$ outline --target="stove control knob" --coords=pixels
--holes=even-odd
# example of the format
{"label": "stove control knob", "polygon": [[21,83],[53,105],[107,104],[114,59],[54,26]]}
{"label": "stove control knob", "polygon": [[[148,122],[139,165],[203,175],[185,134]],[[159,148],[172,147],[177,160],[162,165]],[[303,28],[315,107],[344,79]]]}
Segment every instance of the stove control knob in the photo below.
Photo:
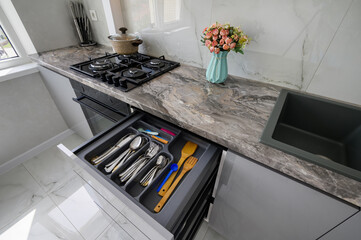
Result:
{"label": "stove control knob", "polygon": [[113,84],[114,83],[113,80],[113,75],[112,74],[108,74],[106,75],[106,79],[108,83],[109,84]]}
{"label": "stove control knob", "polygon": [[115,77],[117,76],[113,77],[114,86],[117,87],[121,86],[120,85],[120,82],[119,81],[120,77]]}
{"label": "stove control knob", "polygon": [[123,88],[127,88],[127,81],[125,80],[123,80],[119,82],[121,87]]}
{"label": "stove control knob", "polygon": [[106,73],[104,72],[100,74],[100,77],[103,82],[106,82],[107,81],[106,77]]}

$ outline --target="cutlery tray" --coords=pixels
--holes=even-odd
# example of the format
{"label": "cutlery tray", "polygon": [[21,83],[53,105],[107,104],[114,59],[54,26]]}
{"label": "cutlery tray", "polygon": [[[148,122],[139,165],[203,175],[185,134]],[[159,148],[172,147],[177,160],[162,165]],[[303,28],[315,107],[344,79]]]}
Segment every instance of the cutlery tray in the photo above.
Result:
{"label": "cutlery tray", "polygon": [[[89,167],[95,170],[104,179],[110,183],[113,187],[110,191],[119,191],[123,194],[154,219],[170,231],[186,216],[193,203],[202,192],[202,190],[217,169],[221,152],[221,148],[217,145],[179,128],[162,120],[145,113],[137,112],[126,119],[119,122],[111,128],[106,131],[99,134],[73,151],[75,155]],[[199,159],[192,170],[186,173],[160,212],[156,214],[153,210],[162,197],[158,194],[157,189],[168,173],[170,169],[170,164],[177,163],[180,158],[182,149],[188,140],[197,144],[198,146],[193,156]],[[124,164],[112,173],[108,174],[104,170],[105,165],[113,160],[130,147],[130,141],[110,156],[97,165],[93,165],[89,162],[93,157],[98,156],[116,144],[116,142],[128,133],[132,133],[138,136],[144,137],[146,141]],[[127,168],[141,155],[148,149],[151,141],[161,146],[161,150],[139,171],[137,175],[125,183],[121,183],[118,175]],[[157,159],[161,154],[169,159],[168,164],[161,170],[157,174],[149,186],[143,187],[139,182],[144,176],[155,164]],[[160,137],[168,141],[168,144],[164,144],[137,130],[139,128],[147,129],[158,132]],[[175,137],[159,129],[163,128],[169,130],[175,134]],[[183,166],[179,170],[177,176],[180,174]]]}

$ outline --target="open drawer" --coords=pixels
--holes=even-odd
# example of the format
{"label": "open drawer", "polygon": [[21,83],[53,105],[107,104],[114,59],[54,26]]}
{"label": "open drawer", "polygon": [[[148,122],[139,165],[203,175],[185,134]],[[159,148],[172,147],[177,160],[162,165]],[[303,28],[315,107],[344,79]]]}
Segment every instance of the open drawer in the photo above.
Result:
{"label": "open drawer", "polygon": [[[118,122],[109,129],[97,135],[72,151],[73,158],[86,170],[144,220],[161,236],[167,239],[191,239],[208,210],[216,177],[222,151],[221,147],[189,132],[148,114],[140,112],[136,112],[130,116]],[[182,147],[189,141],[198,145],[193,155],[198,160],[192,169],[184,175],[161,210],[157,214],[154,209],[162,198],[156,191],[170,171],[170,166],[177,163],[181,156]],[[150,160],[146,161],[142,168],[135,175],[125,182],[121,181],[119,175],[135,163],[154,142],[160,149]],[[143,144],[119,167],[112,171],[105,168],[129,148],[131,142],[138,136],[143,139]],[[164,167],[158,171],[150,185],[142,186],[140,180],[154,167],[159,156],[165,157],[168,161]],[[128,134],[134,137],[130,140],[94,166],[94,158],[101,155],[117,143],[123,137]],[[169,143],[161,142],[153,138],[149,134],[139,131],[140,128],[160,134],[156,135]],[[170,130],[173,134],[162,131],[161,128]],[[177,173],[177,177],[181,172],[183,165]]]}

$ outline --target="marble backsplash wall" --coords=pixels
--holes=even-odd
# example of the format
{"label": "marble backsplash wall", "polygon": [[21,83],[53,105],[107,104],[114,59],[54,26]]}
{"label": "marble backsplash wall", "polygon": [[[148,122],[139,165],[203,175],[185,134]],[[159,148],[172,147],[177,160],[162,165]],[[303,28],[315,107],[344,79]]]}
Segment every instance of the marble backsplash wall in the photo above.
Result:
{"label": "marble backsplash wall", "polygon": [[[286,87],[315,93],[353,103],[361,104],[361,98],[359,78],[361,74],[360,62],[361,49],[359,45],[361,11],[360,0],[253,0],[157,0],[121,0],[123,12],[123,18],[130,32],[137,32],[145,42],[141,46],[140,51],[152,55],[163,55],[167,58],[200,67],[206,68],[211,57],[207,48],[201,45],[200,38],[202,30],[207,26],[216,21],[223,23],[228,21],[233,25],[240,26],[253,40],[246,50],[245,55],[230,53],[228,59],[229,73],[249,79],[271,83]],[[344,42],[348,44],[347,49],[355,49],[358,54],[353,53],[353,58],[346,60],[347,64],[341,63],[348,58],[342,51]],[[330,71],[338,72],[336,79]],[[338,36],[346,31],[348,36]],[[351,32],[343,29],[351,29]]]}

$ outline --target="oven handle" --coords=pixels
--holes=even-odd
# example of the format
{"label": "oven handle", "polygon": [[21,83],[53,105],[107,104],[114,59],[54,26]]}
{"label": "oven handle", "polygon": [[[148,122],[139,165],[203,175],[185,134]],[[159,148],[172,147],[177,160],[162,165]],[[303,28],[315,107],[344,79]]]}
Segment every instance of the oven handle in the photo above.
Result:
{"label": "oven handle", "polygon": [[110,120],[114,122],[117,122],[118,120],[105,114],[97,109],[81,101],[84,99],[87,99],[104,108],[115,113],[120,115],[124,117],[126,117],[126,115],[115,109],[95,99],[85,95],[81,95],[83,96],[76,98],[72,98],[73,100],[74,101],[85,107],[90,109],[95,112]]}

